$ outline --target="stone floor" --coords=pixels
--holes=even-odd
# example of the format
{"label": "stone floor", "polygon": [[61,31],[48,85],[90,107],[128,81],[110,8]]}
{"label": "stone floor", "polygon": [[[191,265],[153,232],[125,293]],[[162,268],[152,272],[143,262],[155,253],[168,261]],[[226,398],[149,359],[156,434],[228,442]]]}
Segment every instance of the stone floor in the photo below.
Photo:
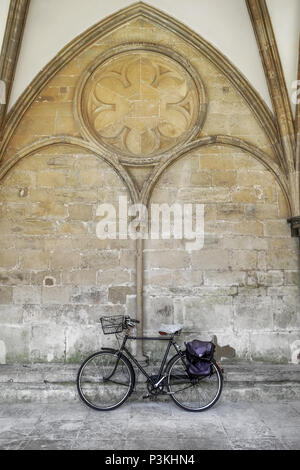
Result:
{"label": "stone floor", "polygon": [[126,449],[133,450],[140,449],[157,450],[244,449],[267,449],[271,450],[288,449],[300,449],[300,401],[270,403],[248,402],[232,403],[221,399],[212,409],[202,413],[190,413],[180,409],[171,402],[155,402],[146,400],[142,402],[130,401],[118,409],[107,413],[100,413],[87,408],[84,404],[77,402],[62,402],[47,404],[32,403],[16,404],[0,404],[0,449],[12,450],[43,449],[47,450],[58,449],[110,449],[119,450]]}

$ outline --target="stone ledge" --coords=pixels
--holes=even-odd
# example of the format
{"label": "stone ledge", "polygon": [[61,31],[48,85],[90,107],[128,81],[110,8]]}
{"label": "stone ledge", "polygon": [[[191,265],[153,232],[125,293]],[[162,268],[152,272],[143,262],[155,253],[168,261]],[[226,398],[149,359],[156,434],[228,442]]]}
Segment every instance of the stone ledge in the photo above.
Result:
{"label": "stone ledge", "polygon": [[[75,383],[77,372],[80,365],[74,364],[33,364],[29,365],[0,365],[0,402],[4,403],[21,402],[36,402],[75,401],[79,400]],[[256,400],[261,401],[294,400],[299,399],[300,393],[300,365],[286,364],[276,364],[245,362],[230,363],[225,361],[221,364],[225,370],[224,375],[225,379],[222,398],[229,401],[251,401]],[[145,390],[144,379],[141,375],[137,373],[137,386],[136,393],[133,393],[130,399],[140,401]]]}

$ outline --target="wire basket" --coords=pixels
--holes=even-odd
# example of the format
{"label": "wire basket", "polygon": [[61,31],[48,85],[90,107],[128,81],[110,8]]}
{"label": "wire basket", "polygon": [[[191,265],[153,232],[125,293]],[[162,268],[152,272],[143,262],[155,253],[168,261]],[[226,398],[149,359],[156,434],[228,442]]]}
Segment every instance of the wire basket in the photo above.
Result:
{"label": "wire basket", "polygon": [[101,317],[100,320],[103,332],[106,336],[108,334],[121,333],[124,328],[124,316],[122,315],[117,315],[119,316]]}

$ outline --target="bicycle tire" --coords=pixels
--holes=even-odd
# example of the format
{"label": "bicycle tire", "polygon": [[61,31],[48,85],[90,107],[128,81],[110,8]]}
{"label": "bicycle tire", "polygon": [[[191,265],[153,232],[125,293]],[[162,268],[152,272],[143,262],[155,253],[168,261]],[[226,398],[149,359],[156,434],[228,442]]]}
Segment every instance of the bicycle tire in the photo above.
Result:
{"label": "bicycle tire", "polygon": [[[186,353],[183,353],[183,355],[177,354],[169,361],[166,372],[167,376],[167,389],[176,405],[188,411],[195,412],[200,412],[205,411],[212,407],[219,399],[222,391],[223,383],[223,376],[222,372],[214,360],[211,361],[211,365],[213,373],[209,376],[197,379],[197,377],[193,378],[188,373],[184,361],[186,357]],[[195,398],[195,405],[191,400],[190,405],[187,396],[187,391],[198,393],[198,397],[204,397],[208,392],[213,396],[210,399],[198,398],[198,402],[200,406],[196,406],[197,400]],[[215,380],[215,386],[211,387],[209,385],[210,379],[212,384]],[[176,385],[182,387],[176,389]],[[215,378],[211,381],[212,376]]]}
{"label": "bicycle tire", "polygon": [[[118,351],[102,351],[94,353],[83,362],[78,371],[76,383],[78,392],[80,397],[86,405],[95,410],[100,411],[110,411],[115,409],[122,405],[129,397],[133,390],[135,382],[135,374],[132,366],[130,362],[124,355],[120,355],[116,371],[109,378],[109,374],[113,372],[115,366],[118,359]],[[109,394],[113,403],[107,404]],[[126,389],[123,395],[122,390],[123,385]],[[101,378],[100,372],[106,375]],[[102,361],[102,369],[98,367]],[[100,377],[94,377],[97,372]],[[116,380],[109,380],[112,376]],[[115,395],[117,400],[112,400]],[[124,383],[119,381],[124,379]],[[116,378],[120,379],[117,382]],[[123,374],[123,378],[120,378]]]}

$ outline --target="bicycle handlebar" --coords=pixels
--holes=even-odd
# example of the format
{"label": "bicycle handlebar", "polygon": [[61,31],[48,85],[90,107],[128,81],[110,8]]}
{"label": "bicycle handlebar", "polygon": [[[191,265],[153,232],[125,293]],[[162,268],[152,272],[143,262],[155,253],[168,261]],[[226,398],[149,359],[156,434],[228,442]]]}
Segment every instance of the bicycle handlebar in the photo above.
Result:
{"label": "bicycle handlebar", "polygon": [[129,317],[127,317],[126,316],[125,321],[130,323],[130,322],[138,324],[141,322],[139,320],[133,319]]}

